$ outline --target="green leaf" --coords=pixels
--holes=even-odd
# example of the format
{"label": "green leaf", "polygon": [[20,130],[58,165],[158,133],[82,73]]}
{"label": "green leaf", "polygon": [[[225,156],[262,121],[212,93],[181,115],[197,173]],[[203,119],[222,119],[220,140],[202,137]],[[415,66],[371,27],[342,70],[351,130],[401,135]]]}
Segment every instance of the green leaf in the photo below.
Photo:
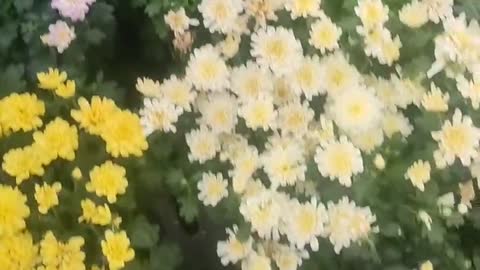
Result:
{"label": "green leaf", "polygon": [[135,7],[141,7],[146,5],[147,4],[147,0],[132,0],[131,3],[132,6]]}
{"label": "green leaf", "polygon": [[106,37],[105,33],[104,33],[100,30],[96,28],[93,28],[86,31],[85,36],[86,40],[92,44],[96,45],[100,44],[102,40]]}
{"label": "green leaf", "polygon": [[159,38],[162,39],[166,38],[167,34],[168,34],[167,27],[163,18],[164,17],[158,17],[154,19],[153,18],[153,23],[155,30],[156,33]]}
{"label": "green leaf", "polygon": [[32,0],[15,0],[14,3],[14,5],[18,12],[22,12],[22,11],[30,9],[32,6],[34,1]]}
{"label": "green leaf", "polygon": [[17,24],[12,22],[11,22],[0,27],[0,33],[2,34],[2,38],[0,38],[0,52],[6,50],[17,36]]}
{"label": "green leaf", "polygon": [[24,91],[26,87],[26,82],[22,79],[24,74],[24,66],[20,64],[16,65],[11,65],[6,68],[0,75],[0,92],[2,94],[15,92]]}
{"label": "green leaf", "polygon": [[152,248],[150,252],[150,270],[172,270],[178,267],[182,260],[181,254],[180,250],[178,246],[174,244],[167,243],[161,245],[157,247]]}
{"label": "green leaf", "polygon": [[147,5],[145,9],[146,14],[150,17],[153,17],[160,13],[160,12],[162,9],[162,2],[158,0],[154,0],[148,4]]}
{"label": "green leaf", "polygon": [[178,201],[180,205],[180,208],[179,213],[182,218],[188,223],[189,223],[193,222],[196,217],[197,217],[199,213],[198,202],[194,196],[186,196],[178,198]]}
{"label": "green leaf", "polygon": [[129,232],[129,236],[133,247],[136,248],[150,248],[156,245],[158,241],[159,237],[159,226],[150,224],[146,218],[146,217],[141,215],[136,217],[132,224],[130,224],[128,232]]}

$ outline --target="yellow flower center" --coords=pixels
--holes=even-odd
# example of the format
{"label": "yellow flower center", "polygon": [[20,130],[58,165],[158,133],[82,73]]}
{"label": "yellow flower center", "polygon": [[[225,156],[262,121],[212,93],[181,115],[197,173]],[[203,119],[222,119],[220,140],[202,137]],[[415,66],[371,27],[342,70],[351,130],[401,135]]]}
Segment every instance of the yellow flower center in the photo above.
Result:
{"label": "yellow flower center", "polygon": [[267,52],[269,56],[275,60],[280,60],[284,58],[286,54],[287,50],[287,49],[283,41],[279,39],[274,39],[276,40],[271,40],[267,45]]}
{"label": "yellow flower center", "polygon": [[307,235],[312,234],[315,230],[316,222],[316,218],[314,214],[310,211],[306,209],[302,209],[300,214],[298,218],[298,223],[300,231],[302,234]]}
{"label": "yellow flower center", "polygon": [[352,161],[351,161],[346,153],[342,151],[338,151],[334,153],[333,152],[331,159],[331,163],[333,170],[336,174],[346,174],[352,170]]}
{"label": "yellow flower center", "polygon": [[463,153],[466,149],[466,142],[471,141],[468,139],[470,139],[464,128],[461,126],[453,126],[445,130],[444,137],[444,143],[447,148],[451,151],[457,154],[459,154]]}

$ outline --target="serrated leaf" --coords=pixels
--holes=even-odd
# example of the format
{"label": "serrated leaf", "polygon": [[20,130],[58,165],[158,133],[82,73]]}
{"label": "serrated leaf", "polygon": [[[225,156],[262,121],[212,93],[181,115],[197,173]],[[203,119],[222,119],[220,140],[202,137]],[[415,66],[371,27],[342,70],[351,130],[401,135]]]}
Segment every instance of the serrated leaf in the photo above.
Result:
{"label": "serrated leaf", "polygon": [[182,260],[181,254],[180,250],[178,246],[174,244],[163,244],[159,246],[152,248],[150,252],[150,270],[173,270],[178,267]]}
{"label": "serrated leaf", "polygon": [[86,31],[85,36],[86,40],[92,44],[96,45],[100,44],[102,40],[106,37],[105,33],[104,33],[100,30],[96,28],[93,28]]}
{"label": "serrated leaf", "polygon": [[23,79],[24,71],[24,66],[20,64],[16,65],[11,65],[6,68],[0,75],[0,91],[2,94],[21,91],[25,91],[26,83]]}
{"label": "serrated leaf", "polygon": [[198,202],[195,197],[191,196],[185,196],[179,198],[178,201],[180,205],[180,208],[179,213],[182,218],[188,223],[189,223],[193,222],[198,215],[199,214],[198,203]]}
{"label": "serrated leaf", "polygon": [[137,216],[133,223],[129,225],[129,229],[128,230],[130,239],[133,247],[136,248],[150,248],[156,245],[158,241],[159,237],[159,226],[150,224],[148,220],[147,220],[145,216]]}

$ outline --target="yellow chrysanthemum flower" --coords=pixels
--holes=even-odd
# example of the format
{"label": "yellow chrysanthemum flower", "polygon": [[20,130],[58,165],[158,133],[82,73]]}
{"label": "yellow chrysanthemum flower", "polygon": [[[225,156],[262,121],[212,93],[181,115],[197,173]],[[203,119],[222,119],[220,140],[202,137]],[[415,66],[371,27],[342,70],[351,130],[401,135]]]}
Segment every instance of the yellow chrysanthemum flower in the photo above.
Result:
{"label": "yellow chrysanthemum flower", "polygon": [[114,270],[120,269],[124,267],[126,262],[133,260],[135,256],[135,252],[130,246],[130,241],[125,231],[121,231],[116,233],[108,229],[105,233],[105,240],[101,241],[102,252],[107,259],[109,264],[109,269]]}
{"label": "yellow chrysanthemum flower", "polygon": [[79,110],[72,110],[71,113],[72,118],[76,120],[83,129],[90,133],[95,135],[99,135],[105,128],[105,126],[110,117],[120,110],[115,104],[113,100],[103,97],[93,96],[90,103],[84,98],[79,98],[78,102],[79,106]]}
{"label": "yellow chrysanthemum flower", "polygon": [[38,146],[34,144],[34,145],[21,148],[12,149],[6,153],[3,157],[3,161],[2,166],[3,170],[9,175],[16,178],[16,184],[19,185],[25,180],[29,178],[34,175],[41,176],[44,174],[44,169],[42,166],[45,162],[45,156],[43,156]]}
{"label": "yellow chrysanthemum flower", "polygon": [[101,136],[106,141],[106,150],[114,157],[127,157],[131,155],[137,156],[141,156],[144,150],[148,149],[148,144],[144,135],[138,116],[128,111],[120,111],[111,116]]}
{"label": "yellow chrysanthemum flower", "polygon": [[90,182],[87,183],[86,186],[87,191],[91,192],[95,192],[97,196],[105,196],[110,203],[114,203],[117,199],[117,195],[124,194],[128,185],[128,182],[125,176],[126,172],[124,167],[115,164],[110,161],[108,161],[100,166],[96,166],[91,170],[90,175]]}
{"label": "yellow chrysanthemum flower", "polygon": [[34,132],[33,137],[35,142],[42,150],[44,155],[51,160],[54,160],[60,157],[67,160],[73,160],[75,157],[75,151],[78,147],[78,135],[77,130],[75,126],[71,126],[68,122],[58,117],[49,123],[45,128],[44,132]]}
{"label": "yellow chrysanthemum flower", "polygon": [[26,225],[25,220],[30,214],[30,210],[26,204],[28,198],[20,192],[17,188],[13,188],[8,186],[0,185],[0,236],[9,235],[13,234],[24,229]]}
{"label": "yellow chrysanthemum flower", "polygon": [[37,262],[38,254],[38,247],[33,243],[32,236],[28,232],[5,236],[0,238],[0,264],[3,270],[30,270],[34,269]]}
{"label": "yellow chrysanthemum flower", "polygon": [[90,223],[104,226],[110,224],[112,220],[112,216],[109,208],[107,204],[105,204],[102,206],[96,206],[92,200],[88,199],[81,200],[81,207],[83,212],[81,217],[77,221],[82,222],[84,221]]}
{"label": "yellow chrysanthemum flower", "polygon": [[57,182],[52,185],[49,185],[45,183],[41,186],[37,184],[35,184],[35,194],[34,196],[38,204],[38,209],[41,214],[46,214],[50,208],[59,204],[58,198],[58,194],[63,186],[59,183]]}
{"label": "yellow chrysanthemum flower", "polygon": [[37,78],[39,82],[38,87],[42,89],[49,90],[54,90],[58,88],[67,78],[67,73],[65,72],[61,72],[57,69],[51,68],[49,68],[48,72],[43,72],[37,73]]}
{"label": "yellow chrysanthemum flower", "polygon": [[64,98],[68,98],[74,96],[76,88],[76,86],[75,81],[71,80],[67,80],[65,84],[61,83],[55,91],[55,93],[59,96]]}
{"label": "yellow chrysanthemum flower", "polygon": [[21,94],[14,93],[0,100],[0,124],[3,133],[16,132],[20,130],[26,131],[30,131],[39,127],[42,125],[42,121],[40,117],[44,115],[45,111],[45,106],[43,102],[37,99],[36,95],[27,93]]}
{"label": "yellow chrysanthemum flower", "polygon": [[48,270],[52,269],[65,270],[85,270],[84,260],[85,258],[85,254],[81,249],[84,244],[84,239],[78,236],[72,237],[65,243],[58,241],[52,232],[48,230],[40,244],[40,253],[42,264],[44,265],[44,269]]}

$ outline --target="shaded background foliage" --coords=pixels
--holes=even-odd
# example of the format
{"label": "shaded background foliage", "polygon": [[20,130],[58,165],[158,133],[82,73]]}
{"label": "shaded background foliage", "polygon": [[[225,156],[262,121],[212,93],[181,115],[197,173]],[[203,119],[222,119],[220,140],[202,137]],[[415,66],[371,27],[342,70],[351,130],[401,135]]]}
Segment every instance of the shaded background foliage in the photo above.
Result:
{"label": "shaded background foliage", "polygon": [[[171,43],[171,36],[162,17],[169,9],[184,6],[191,15],[200,0],[96,0],[84,22],[74,24],[77,38],[62,55],[42,45],[39,36],[47,32],[48,25],[61,18],[50,6],[50,0],[0,0],[0,97],[32,88],[36,82],[35,74],[50,67],[66,70],[71,78],[76,80],[78,94],[84,96],[100,95],[112,98],[123,107],[136,109],[142,101],[134,86],[137,77],[146,76],[160,80],[181,69],[184,58],[174,52]],[[224,227],[239,220],[235,198],[221,203],[219,209],[201,208],[197,196],[196,183],[200,176],[201,167],[188,162],[183,134],[193,124],[190,116],[184,114],[179,121],[177,134],[153,134],[149,139],[150,149],[141,160],[126,161],[129,171],[129,195],[121,198],[118,205],[138,257],[126,269],[201,269],[222,269],[216,254],[216,241],[224,238]],[[419,260],[431,259],[436,262],[442,262],[446,269],[465,269],[464,260],[470,258],[475,268],[480,269],[480,202],[476,201],[470,218],[459,228],[442,226],[434,219],[433,230],[420,232],[427,238],[419,238],[416,212],[411,210],[413,206],[435,211],[437,197],[444,193],[439,187],[458,185],[459,181],[469,179],[469,172],[456,165],[449,175],[434,175],[439,184],[428,193],[416,193],[399,183],[409,162],[399,164],[393,163],[380,175],[362,175],[362,185],[355,185],[349,192],[325,180],[318,189],[323,198],[335,200],[348,192],[360,205],[371,205],[379,220],[380,232],[374,240],[375,245],[353,246],[337,257],[325,239],[320,241],[320,252],[312,254],[312,259],[304,263],[303,269],[371,269],[406,270],[417,266]],[[400,62],[411,77],[417,76],[419,70],[425,70],[433,60],[433,39],[439,28],[410,33],[399,24],[395,13],[391,13],[390,29],[401,36],[403,45]],[[352,15],[356,0],[324,1],[325,12],[347,32],[342,41],[342,46],[347,48],[360,71],[373,70],[380,75],[387,72],[365,56],[361,44],[349,41],[355,38],[356,17]],[[387,160],[422,156],[432,152],[433,146],[418,140],[410,140],[415,144],[405,145],[397,138],[392,140]],[[80,143],[88,146],[77,155],[83,167],[88,168],[93,161],[103,159],[104,152],[94,138],[84,137]],[[431,129],[440,125],[434,116],[413,111],[416,126],[425,127],[417,132],[420,139]],[[455,11],[466,13],[469,18],[480,19],[480,0],[458,0]],[[52,99],[47,101],[48,112],[52,115],[64,113],[67,104]],[[0,146],[0,154],[15,145],[20,145],[25,138],[15,136],[15,141],[9,141]],[[70,171],[67,164],[57,164],[50,173],[57,177]],[[405,1],[395,0],[383,0],[392,10],[397,11]],[[458,216],[453,216],[449,222],[463,224]],[[480,115],[471,113],[478,127],[480,123]],[[207,168],[214,169],[221,165],[207,162]],[[382,178],[389,181],[384,183],[373,182],[374,178]],[[318,172],[313,171],[309,177],[321,179]],[[444,85],[451,83],[445,78],[439,78]],[[403,228],[402,237],[398,237],[398,228]],[[301,21],[296,27],[303,28]]]}

